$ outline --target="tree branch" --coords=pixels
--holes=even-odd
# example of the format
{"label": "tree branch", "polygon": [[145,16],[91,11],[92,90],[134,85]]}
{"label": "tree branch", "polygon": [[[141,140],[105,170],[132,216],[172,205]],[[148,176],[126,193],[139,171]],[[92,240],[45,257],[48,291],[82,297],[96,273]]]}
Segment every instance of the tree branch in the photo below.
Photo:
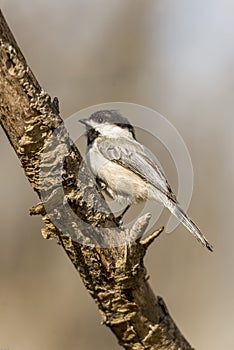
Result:
{"label": "tree branch", "polygon": [[102,196],[98,191],[91,175],[82,160],[80,153],[71,140],[59,114],[58,101],[56,97],[52,102],[50,97],[40,86],[30,69],[4,19],[0,12],[0,81],[1,99],[0,122],[21,163],[27,177],[42,202],[30,209],[30,215],[41,215],[44,222],[43,237],[49,239],[54,239],[62,246],[80,275],[87,289],[97,304],[102,315],[103,321],[114,333],[122,346],[126,349],[178,349],[191,350],[192,348],[184,338],[170,316],[163,300],[159,297],[155,297],[147,281],[146,272],[143,261],[147,248],[162,231],[161,229],[146,238],[142,238],[150,219],[150,214],[139,218],[130,230],[119,227]]}

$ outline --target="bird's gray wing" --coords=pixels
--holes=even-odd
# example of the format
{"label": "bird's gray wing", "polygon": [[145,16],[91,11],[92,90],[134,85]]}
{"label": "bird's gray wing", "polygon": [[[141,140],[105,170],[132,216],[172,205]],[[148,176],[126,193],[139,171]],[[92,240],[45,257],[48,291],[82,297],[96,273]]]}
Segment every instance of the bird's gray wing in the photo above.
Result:
{"label": "bird's gray wing", "polygon": [[147,182],[159,190],[166,195],[166,196],[176,202],[176,198],[172,191],[160,166],[155,159],[151,152],[138,142],[134,140],[129,140],[125,138],[111,139],[106,139],[100,139],[97,145],[101,153],[105,158],[118,164],[132,171],[137,174],[141,177]]}
{"label": "bird's gray wing", "polygon": [[159,164],[157,162],[151,153],[143,146],[136,141],[132,141],[125,138],[120,138],[116,139],[103,139],[99,141],[98,146],[100,152],[107,160],[115,162],[137,174],[154,187],[166,196],[169,200],[163,203],[197,239],[212,252],[213,248],[199,229],[187,215],[179,206],[175,196],[172,191]]}

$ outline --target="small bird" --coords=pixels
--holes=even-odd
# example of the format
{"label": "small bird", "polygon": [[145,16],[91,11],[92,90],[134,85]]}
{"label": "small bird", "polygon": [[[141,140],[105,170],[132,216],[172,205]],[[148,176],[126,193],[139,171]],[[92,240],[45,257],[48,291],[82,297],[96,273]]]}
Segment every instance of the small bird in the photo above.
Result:
{"label": "small bird", "polygon": [[162,169],[153,158],[149,150],[136,140],[134,128],[126,117],[122,116],[120,112],[116,110],[101,110],[94,113],[87,119],[82,119],[78,120],[86,126],[87,136],[87,144],[86,161],[101,188],[113,199],[119,202],[128,204],[121,216],[123,216],[131,204],[152,200],[160,202],[174,214],[179,220],[193,235],[204,246],[213,251],[212,245],[207,240],[199,229],[180,207],[176,198],[166,178]]}

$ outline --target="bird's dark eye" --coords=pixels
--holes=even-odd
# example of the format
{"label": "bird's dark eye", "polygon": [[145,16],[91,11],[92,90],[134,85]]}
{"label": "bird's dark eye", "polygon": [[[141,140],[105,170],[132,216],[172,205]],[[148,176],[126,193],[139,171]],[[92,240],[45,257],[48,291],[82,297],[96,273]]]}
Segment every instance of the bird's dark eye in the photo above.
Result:
{"label": "bird's dark eye", "polygon": [[102,116],[98,116],[97,121],[98,123],[102,123],[103,121],[103,117]]}

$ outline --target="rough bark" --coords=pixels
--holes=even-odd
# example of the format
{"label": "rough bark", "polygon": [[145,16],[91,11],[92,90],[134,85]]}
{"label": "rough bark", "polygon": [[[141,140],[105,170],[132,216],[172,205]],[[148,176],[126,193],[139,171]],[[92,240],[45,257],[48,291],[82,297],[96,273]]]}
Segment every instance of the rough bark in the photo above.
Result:
{"label": "rough bark", "polygon": [[56,98],[52,101],[50,97],[40,86],[30,69],[4,19],[0,12],[0,85],[1,97],[0,122],[21,163],[27,177],[39,197],[41,202],[30,210],[31,215],[41,215],[44,222],[43,237],[49,239],[54,239],[62,246],[80,275],[87,289],[97,304],[102,315],[103,321],[115,334],[120,344],[126,349],[171,349],[192,349],[181,333],[169,314],[162,298],[154,295],[147,280],[147,276],[143,261],[148,247],[161,232],[162,228],[147,238],[142,238],[150,219],[150,215],[139,218],[130,231],[119,226],[96,187],[95,182],[83,163],[80,153],[70,138],[59,114],[58,102]]}

